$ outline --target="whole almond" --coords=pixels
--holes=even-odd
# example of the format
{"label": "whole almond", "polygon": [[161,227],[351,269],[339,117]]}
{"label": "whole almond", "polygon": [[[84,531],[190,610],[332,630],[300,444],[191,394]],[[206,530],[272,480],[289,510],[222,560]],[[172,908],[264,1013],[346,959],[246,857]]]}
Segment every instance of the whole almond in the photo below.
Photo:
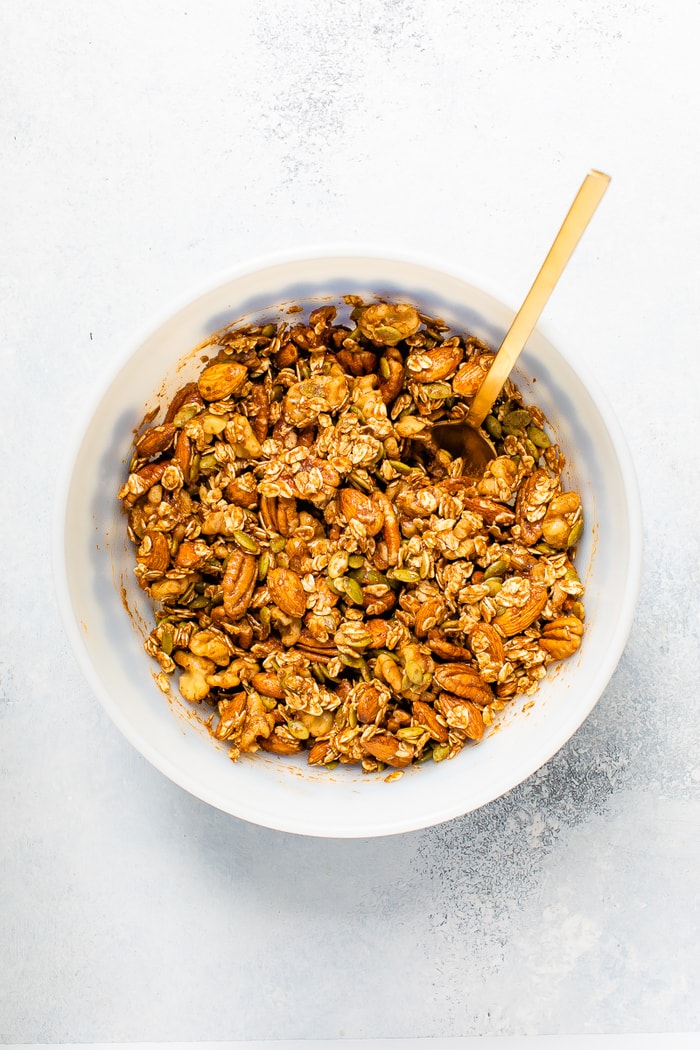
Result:
{"label": "whole almond", "polygon": [[306,610],[306,595],[299,577],[293,570],[282,567],[269,570],[266,581],[270,594],[273,601],[283,613],[295,618],[301,618]]}
{"label": "whole almond", "polygon": [[408,766],[412,761],[415,749],[407,742],[398,740],[389,735],[376,735],[367,740],[363,741],[366,751],[376,759],[392,767],[401,768]]}
{"label": "whole almond", "polygon": [[363,492],[353,488],[344,488],[339,491],[338,500],[341,512],[348,522],[356,518],[365,528],[369,536],[374,536],[381,530],[384,524],[384,514],[376,502]]}
{"label": "whole almond", "polygon": [[247,376],[247,370],[244,365],[234,362],[221,361],[216,362],[205,369],[200,376],[197,384],[201,396],[208,401],[216,401],[224,399],[241,388]]}

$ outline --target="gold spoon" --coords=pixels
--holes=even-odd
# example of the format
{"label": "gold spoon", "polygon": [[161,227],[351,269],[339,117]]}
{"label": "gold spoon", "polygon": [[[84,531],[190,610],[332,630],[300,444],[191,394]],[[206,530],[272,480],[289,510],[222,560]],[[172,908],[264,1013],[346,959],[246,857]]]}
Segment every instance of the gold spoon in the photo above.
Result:
{"label": "gold spoon", "polygon": [[436,424],[432,429],[431,435],[436,444],[452,455],[463,459],[463,474],[474,477],[482,476],[487,465],[496,455],[494,447],[480,429],[527,342],[555,286],[603,196],[610,181],[610,177],[592,169],[584,180],[533,284],[511,325],[479,389],[473,399],[466,418],[460,422]]}

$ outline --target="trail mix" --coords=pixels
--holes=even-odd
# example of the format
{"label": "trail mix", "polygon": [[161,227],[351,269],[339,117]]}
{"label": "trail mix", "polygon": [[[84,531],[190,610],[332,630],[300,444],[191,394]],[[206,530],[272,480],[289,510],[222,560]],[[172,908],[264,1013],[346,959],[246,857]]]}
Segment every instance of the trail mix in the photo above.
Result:
{"label": "trail mix", "polygon": [[572,559],[584,526],[580,496],[562,486],[563,453],[550,439],[545,417],[509,381],[484,426],[494,445],[494,458],[481,479],[461,477],[461,464],[431,440],[432,423],[462,419],[495,355],[475,337],[450,334],[446,325],[406,304],[373,303],[347,295],[344,324],[331,304],[312,311],[306,324],[293,315],[286,321],[219,332],[198,380],[181,387],[159,424],[147,427],[135,441],[127,480],[119,493],[136,553],[137,580],[155,603],[155,625],[144,646],[161,667],[156,679],[165,693],[175,673],[182,698],[213,708],[207,723],[215,739],[227,742],[231,759],[260,750],[285,756],[305,751],[312,765],[358,764],[368,772],[454,757],[467,743],[477,741],[513,696],[534,693],[551,663],[573,655],[583,635],[583,588]]}

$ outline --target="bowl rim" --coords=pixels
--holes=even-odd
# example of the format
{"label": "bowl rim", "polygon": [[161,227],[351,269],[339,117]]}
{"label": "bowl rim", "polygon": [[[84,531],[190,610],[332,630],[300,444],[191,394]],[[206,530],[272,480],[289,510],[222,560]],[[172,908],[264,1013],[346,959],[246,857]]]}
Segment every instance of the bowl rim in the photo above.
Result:
{"label": "bowl rim", "polygon": [[401,251],[376,245],[337,242],[328,244],[310,244],[264,254],[214,272],[175,297],[123,342],[86,397],[85,404],[74,417],[56,478],[51,541],[52,578],[62,623],[81,672],[113,723],[139,754],[173,782],[201,800],[233,816],[277,830],[316,837],[342,838],[361,837],[384,837],[435,826],[488,804],[525,780],[550,760],[589,716],[614,674],[629,637],[640,592],[643,549],[642,505],[636,468],[626,437],[608,399],[595,376],[570,355],[575,333],[564,339],[555,326],[538,324],[535,331],[551,343],[590,394],[608,431],[618,461],[628,519],[627,569],[624,594],[619,596],[618,617],[609,648],[610,657],[597,668],[593,701],[582,712],[565,739],[552,745],[547,733],[514,784],[466,809],[463,804],[441,807],[434,819],[424,813],[419,821],[407,819],[341,833],[331,827],[315,828],[294,817],[278,821],[259,819],[249,810],[245,813],[223,804],[221,799],[172,761],[140,733],[113,700],[85,649],[70,595],[68,567],[64,556],[70,495],[76,460],[87,430],[99,405],[123,368],[145,342],[171,318],[201,298],[234,281],[274,267],[298,262],[365,258],[374,261],[419,267],[470,285],[515,314],[514,309],[473,274],[425,253]]}

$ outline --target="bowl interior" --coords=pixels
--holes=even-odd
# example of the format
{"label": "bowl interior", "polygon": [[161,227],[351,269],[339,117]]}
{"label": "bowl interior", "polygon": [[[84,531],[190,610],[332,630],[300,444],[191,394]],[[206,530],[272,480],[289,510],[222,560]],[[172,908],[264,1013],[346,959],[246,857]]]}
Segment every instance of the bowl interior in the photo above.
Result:
{"label": "bowl interior", "polygon": [[513,311],[468,282],[419,263],[348,254],[281,260],[232,276],[175,312],[135,347],[112,378],[80,436],[64,486],[57,537],[56,568],[59,596],[68,633],[90,684],[119,729],[144,756],[173,781],[214,806],[255,823],[290,832],[333,837],[364,837],[396,833],[430,826],[479,807],[518,784],[550,758],[585,719],[607,684],[627,640],[638,589],[641,533],[635,478],[626,447],[603,400],[540,331],[534,332],[514,377],[526,397],[544,410],[568,459],[567,482],[581,493],[587,525],[576,563],[586,587],[586,633],[579,653],[551,672],[531,704],[517,700],[482,741],[448,762],[415,766],[394,783],[341,766],[331,773],[308,766],[304,758],[286,759],[259,753],[231,763],[200,722],[199,713],[179,698],[175,685],[167,698],[154,682],[158,666],[143,651],[143,640],[153,623],[150,601],[135,583],[133,554],[116,494],[124,480],[131,441],[148,410],[162,404],[201,367],[199,347],[213,332],[240,320],[276,319],[294,302],[310,308],[350,293],[407,300],[459,330],[472,332],[496,348],[511,321]]}

